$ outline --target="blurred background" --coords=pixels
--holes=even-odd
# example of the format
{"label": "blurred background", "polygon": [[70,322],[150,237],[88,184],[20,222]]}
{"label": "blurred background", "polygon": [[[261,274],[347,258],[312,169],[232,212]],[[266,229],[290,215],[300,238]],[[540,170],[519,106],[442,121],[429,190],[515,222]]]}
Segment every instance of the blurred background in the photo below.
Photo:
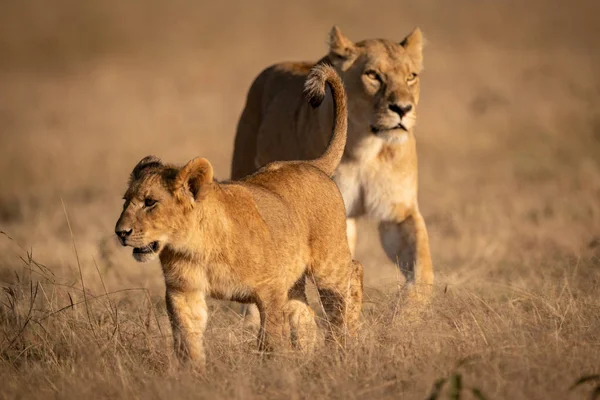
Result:
{"label": "blurred background", "polygon": [[[334,23],[352,40],[382,37],[400,40],[418,25],[427,38],[417,129],[420,175],[420,204],[428,225],[438,284],[470,287],[486,283],[532,286],[545,284],[539,278],[551,271],[566,271],[583,262],[597,270],[600,251],[600,23],[600,3],[594,0],[565,2],[501,0],[348,1],[312,0],[285,2],[270,0],[238,1],[138,1],[21,0],[0,2],[0,229],[11,237],[0,235],[0,280],[10,281],[26,249],[64,280],[77,276],[77,267],[62,201],[66,208],[85,274],[94,275],[94,259],[112,289],[142,285],[161,295],[163,282],[158,264],[140,265],[113,238],[113,226],[121,210],[122,197],[130,170],[143,157],[152,153],[169,162],[182,163],[197,155],[209,158],[219,179],[228,178],[235,129],[251,81],[266,65],[287,60],[315,60],[327,53],[326,36]],[[368,221],[362,221],[357,255],[365,266],[367,287],[378,288],[398,284],[398,273],[379,248],[376,230]],[[589,273],[590,285],[599,278]]]}

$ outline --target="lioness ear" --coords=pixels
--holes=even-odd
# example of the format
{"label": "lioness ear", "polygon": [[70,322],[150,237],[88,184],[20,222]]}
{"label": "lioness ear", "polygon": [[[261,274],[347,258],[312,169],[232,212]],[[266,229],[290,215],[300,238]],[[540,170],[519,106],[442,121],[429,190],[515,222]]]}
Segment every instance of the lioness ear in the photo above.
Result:
{"label": "lioness ear", "polygon": [[213,180],[213,167],[207,159],[197,157],[188,162],[178,173],[175,179],[175,194],[178,196],[187,196],[191,195],[195,200],[199,199],[203,186],[212,182]]}
{"label": "lioness ear", "polygon": [[138,163],[134,168],[131,175],[130,179],[133,181],[138,179],[141,177],[141,173],[144,169],[152,167],[158,167],[162,166],[161,160],[157,157],[153,155],[150,155],[145,157],[140,161]]}
{"label": "lioness ear", "polygon": [[422,67],[423,59],[422,50],[425,43],[421,30],[417,27],[403,40],[399,44],[403,46],[409,55],[417,64],[420,70]]}
{"label": "lioness ear", "polygon": [[337,26],[333,26],[330,32],[329,37],[329,41],[330,55],[335,58],[348,59],[352,57],[355,53],[355,46],[353,42],[343,34]]}

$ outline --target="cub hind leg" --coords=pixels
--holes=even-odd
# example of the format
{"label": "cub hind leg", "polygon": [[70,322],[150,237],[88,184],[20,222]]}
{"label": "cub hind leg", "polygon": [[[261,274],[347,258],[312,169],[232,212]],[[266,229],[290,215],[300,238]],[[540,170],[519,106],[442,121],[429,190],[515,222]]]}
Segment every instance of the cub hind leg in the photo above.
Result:
{"label": "cub hind leg", "polygon": [[328,339],[345,346],[345,337],[350,336],[355,336],[358,329],[363,297],[363,268],[360,262],[353,260],[332,266],[329,262],[329,267],[313,269],[312,273],[329,325]]}
{"label": "cub hind leg", "polygon": [[267,293],[264,295],[259,295],[258,308],[260,315],[260,326],[258,334],[258,345],[259,351],[268,352],[291,349],[290,338],[289,313],[286,309],[287,297],[287,293]]}

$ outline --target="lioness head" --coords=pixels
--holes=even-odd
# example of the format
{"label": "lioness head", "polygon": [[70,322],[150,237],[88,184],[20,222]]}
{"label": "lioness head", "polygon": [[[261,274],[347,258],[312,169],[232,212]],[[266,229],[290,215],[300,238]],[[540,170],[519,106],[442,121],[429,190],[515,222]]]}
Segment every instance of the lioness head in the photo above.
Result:
{"label": "lioness head", "polygon": [[201,202],[203,195],[213,180],[212,165],[205,159],[197,157],[181,168],[163,164],[159,159],[153,156],[147,156],[138,163],[131,174],[128,188],[124,196],[125,203],[115,228],[115,232],[123,246],[133,246],[133,256],[137,261],[144,262],[155,259],[166,245],[177,247],[185,244],[194,228],[194,219],[189,216]]}
{"label": "lioness head", "polygon": [[403,40],[397,43],[386,39],[371,39],[354,43],[344,35],[335,25],[330,32],[330,50],[327,58],[334,66],[342,78],[348,94],[349,118],[349,135],[364,134],[374,134],[389,142],[403,141],[416,122],[416,108],[419,98],[419,75],[422,70],[422,55],[423,39],[421,31],[418,27]]}

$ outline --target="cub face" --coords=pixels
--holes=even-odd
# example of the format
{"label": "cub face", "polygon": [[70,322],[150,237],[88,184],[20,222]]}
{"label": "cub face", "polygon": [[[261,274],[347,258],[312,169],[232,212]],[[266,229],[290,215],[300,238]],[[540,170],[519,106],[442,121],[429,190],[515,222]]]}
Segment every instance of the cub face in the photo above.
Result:
{"label": "cub face", "polygon": [[141,160],[133,170],[124,199],[123,209],[114,229],[121,245],[133,247],[133,257],[140,262],[146,262],[156,259],[165,246],[184,246],[194,226],[194,220],[191,216],[193,211],[202,205],[202,192],[212,181],[212,167],[206,159],[196,158],[181,168],[165,165],[156,157],[148,156]]}

